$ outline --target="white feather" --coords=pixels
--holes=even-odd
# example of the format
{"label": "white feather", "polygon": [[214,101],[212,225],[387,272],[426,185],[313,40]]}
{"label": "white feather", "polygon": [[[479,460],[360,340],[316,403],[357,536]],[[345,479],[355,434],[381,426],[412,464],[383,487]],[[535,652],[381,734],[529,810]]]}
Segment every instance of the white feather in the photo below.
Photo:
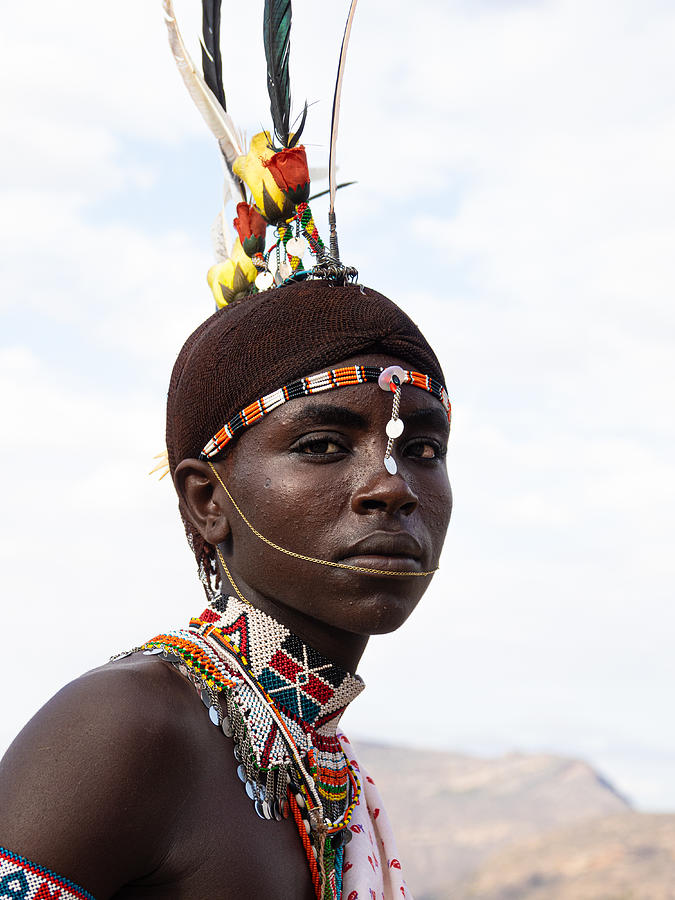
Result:
{"label": "white feather", "polygon": [[231,257],[232,247],[225,219],[225,209],[223,207],[216,217],[212,225],[211,232],[212,244],[217,262],[223,262]]}
{"label": "white feather", "polygon": [[245,153],[239,133],[230,115],[226,112],[195,67],[185,45],[177,25],[172,0],[163,0],[163,5],[170,46],[177,66],[192,98],[208,126],[216,138],[226,161],[231,166],[235,159]]}

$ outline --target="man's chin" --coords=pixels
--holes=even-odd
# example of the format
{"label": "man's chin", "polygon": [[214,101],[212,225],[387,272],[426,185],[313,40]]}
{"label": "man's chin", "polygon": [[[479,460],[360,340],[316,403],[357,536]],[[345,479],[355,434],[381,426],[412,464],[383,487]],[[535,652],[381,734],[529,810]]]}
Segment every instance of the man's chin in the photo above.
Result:
{"label": "man's chin", "polygon": [[358,600],[351,608],[352,615],[348,623],[334,623],[339,627],[351,632],[367,636],[392,633],[402,626],[415,609],[420,598],[402,598],[384,592],[380,596],[363,601],[359,608]]}

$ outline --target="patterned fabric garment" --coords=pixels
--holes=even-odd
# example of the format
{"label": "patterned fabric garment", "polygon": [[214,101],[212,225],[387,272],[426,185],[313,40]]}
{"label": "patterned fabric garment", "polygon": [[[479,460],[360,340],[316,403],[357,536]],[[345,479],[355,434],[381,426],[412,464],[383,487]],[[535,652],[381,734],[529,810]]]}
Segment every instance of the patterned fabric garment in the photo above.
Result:
{"label": "patterned fabric garment", "polygon": [[350,742],[344,734],[338,733],[346,754],[363,779],[364,790],[349,827],[354,837],[346,847],[342,873],[342,897],[347,900],[414,900],[403,878],[401,863],[398,858],[394,836],[380,796],[373,780],[357,762]]}
{"label": "patterned fabric garment", "polygon": [[192,619],[188,629],[161,634],[144,645],[145,653],[161,654],[194,684],[212,719],[235,744],[235,755],[240,762],[238,773],[259,817],[271,820],[289,816],[289,802],[305,848],[318,897],[334,900],[410,898],[403,880],[391,830],[372,780],[363,774],[346,738],[336,731],[344,708],[365,688],[362,680],[337,666],[265,613],[232,597],[220,597],[215,607]]}
{"label": "patterned fabric garment", "polygon": [[94,900],[92,895],[72,882],[10,851],[0,847],[0,900],[61,900]]}

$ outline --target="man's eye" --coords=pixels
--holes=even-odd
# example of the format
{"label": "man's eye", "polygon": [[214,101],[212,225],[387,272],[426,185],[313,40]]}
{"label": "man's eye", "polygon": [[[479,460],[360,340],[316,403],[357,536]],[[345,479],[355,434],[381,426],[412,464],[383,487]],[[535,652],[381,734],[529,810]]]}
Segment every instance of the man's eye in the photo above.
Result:
{"label": "man's eye", "polygon": [[418,459],[432,460],[433,459],[441,459],[445,454],[445,449],[439,444],[434,441],[427,441],[422,440],[409,444],[406,448],[406,455]]}
{"label": "man's eye", "polygon": [[327,438],[322,439],[313,439],[303,442],[296,447],[296,452],[307,455],[332,455],[342,452],[343,448],[335,442]]}

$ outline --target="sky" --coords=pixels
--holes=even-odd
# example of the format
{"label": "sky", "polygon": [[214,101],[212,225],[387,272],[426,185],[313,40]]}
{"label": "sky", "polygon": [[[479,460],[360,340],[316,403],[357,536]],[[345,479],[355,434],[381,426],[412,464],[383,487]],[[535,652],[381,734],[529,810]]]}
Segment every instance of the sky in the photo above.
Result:
{"label": "sky", "polygon": [[[417,612],[396,635],[373,638],[359,669],[369,687],[343,720],[352,736],[473,753],[554,752],[588,759],[642,810],[675,810],[673,539],[674,532],[675,234],[675,9],[662,0],[422,0],[361,0],[353,27],[340,123],[339,178],[359,182],[337,195],[342,258],[359,268],[360,280],[397,300],[435,343],[453,404],[453,430],[447,459],[456,502],[440,570]],[[162,449],[164,406],[170,369],[184,339],[213,309],[205,274],[211,264],[210,227],[220,205],[222,179],[217,148],[188,97],[168,52],[160,2],[121,0],[111,8],[67,0],[57,5],[39,2],[3,9],[0,139],[0,370],[3,515],[0,524],[0,631],[6,638],[0,668],[4,691],[0,752],[41,704],[70,679],[167,628],[178,627],[204,605],[170,483],[146,475]],[[294,106],[311,103],[305,137],[312,167],[325,168],[333,83],[347,3],[295,2],[291,57]],[[260,34],[262,4],[225,5],[222,46],[229,111],[249,136],[270,124]],[[199,13],[195,0],[175,0],[179,21],[196,56]],[[326,232],[326,202],[316,201],[314,215]]]}

